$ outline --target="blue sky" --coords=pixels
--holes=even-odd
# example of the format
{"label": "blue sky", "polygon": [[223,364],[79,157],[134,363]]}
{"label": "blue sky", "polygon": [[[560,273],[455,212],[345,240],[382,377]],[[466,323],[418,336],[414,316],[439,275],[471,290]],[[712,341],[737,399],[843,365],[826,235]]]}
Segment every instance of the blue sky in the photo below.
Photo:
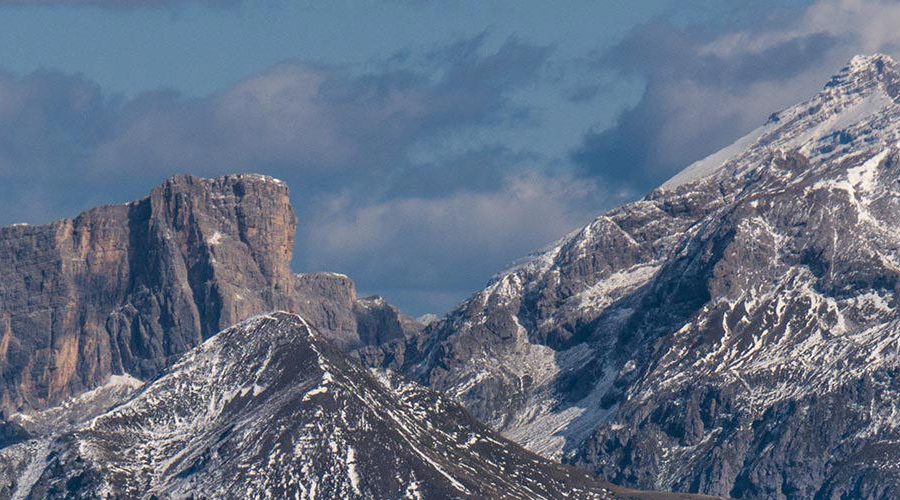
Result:
{"label": "blue sky", "polygon": [[0,0],[0,177],[0,223],[40,223],[72,215],[90,206],[139,198],[170,174],[187,173],[209,176],[250,170],[288,180],[300,221],[295,268],[299,271],[333,270],[351,275],[363,293],[380,293],[412,314],[447,311],[512,261],[544,245],[612,207],[636,199],[686,165],[722,147],[765,120],[769,113],[811,95],[855,53],[897,50],[900,9],[893,2],[870,0],[768,1],[747,3],[708,1],[434,2],[422,0],[312,2],[213,0]]}

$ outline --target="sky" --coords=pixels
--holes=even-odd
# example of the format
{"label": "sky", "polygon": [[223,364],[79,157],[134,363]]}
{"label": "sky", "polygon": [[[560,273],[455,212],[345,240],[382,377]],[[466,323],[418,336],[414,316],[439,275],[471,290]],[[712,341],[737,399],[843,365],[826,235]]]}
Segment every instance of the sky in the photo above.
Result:
{"label": "sky", "polygon": [[308,2],[275,0],[0,0],[0,223],[47,223],[93,206],[139,199],[170,175],[185,173],[207,176],[253,171],[286,180],[299,221],[294,267],[297,272],[336,271],[353,277],[361,294],[379,294],[412,315],[447,312],[508,265],[614,207],[639,198],[695,160],[713,153],[764,122],[769,114],[813,95],[856,53],[900,53],[900,3],[878,0],[765,0],[747,3],[694,0],[455,1],[408,0]]}

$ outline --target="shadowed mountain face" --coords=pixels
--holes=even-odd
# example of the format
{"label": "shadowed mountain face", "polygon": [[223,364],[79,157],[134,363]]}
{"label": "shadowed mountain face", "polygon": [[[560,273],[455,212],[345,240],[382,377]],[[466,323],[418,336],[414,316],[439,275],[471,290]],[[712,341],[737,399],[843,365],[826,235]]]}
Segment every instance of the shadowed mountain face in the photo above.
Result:
{"label": "shadowed mountain face", "polygon": [[253,318],[218,334],[185,355],[162,376],[124,404],[57,437],[19,444],[0,451],[0,486],[8,486],[3,495],[41,498],[114,496],[127,498],[178,497],[200,492],[212,498],[494,498],[608,498],[632,496],[586,474],[539,458],[477,423],[457,403],[428,389],[362,368],[312,329],[298,315],[274,313]]}
{"label": "shadowed mountain face", "polygon": [[640,201],[613,210],[497,278],[443,320],[428,327],[422,337],[366,352],[368,363],[394,367],[433,387],[458,397],[477,418],[536,452],[591,468],[616,482],[648,488],[700,492],[745,498],[896,498],[900,493],[900,408],[900,318],[897,313],[897,284],[900,277],[900,104],[900,70],[889,57],[856,57],[811,100],[772,115],[769,122],[725,150],[695,164]]}
{"label": "shadowed mountain face", "polygon": [[[218,331],[252,315],[280,308],[305,314],[313,324],[347,347],[358,346],[355,286],[347,277],[328,273],[295,276],[290,269],[296,223],[286,185],[274,179],[255,175],[237,175],[208,180],[189,176],[174,177],[157,188],[147,198],[123,205],[95,208],[73,219],[40,226],[19,225],[0,229],[0,401],[0,410],[7,412],[48,407],[103,383],[113,374],[128,374],[145,379],[155,377],[176,355],[190,349]],[[383,338],[403,337],[418,329],[415,323],[405,323],[406,329],[384,330]],[[395,309],[387,308],[385,314],[399,316]]]}

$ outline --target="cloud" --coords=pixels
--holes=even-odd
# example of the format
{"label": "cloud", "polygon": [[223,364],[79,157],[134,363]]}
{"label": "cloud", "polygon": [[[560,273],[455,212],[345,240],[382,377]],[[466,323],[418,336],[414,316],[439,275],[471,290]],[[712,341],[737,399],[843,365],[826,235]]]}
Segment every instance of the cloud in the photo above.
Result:
{"label": "cloud", "polygon": [[813,33],[821,33],[844,40],[845,45],[843,52],[862,53],[870,53],[878,51],[895,51],[900,43],[900,32],[895,28],[900,20],[900,4],[892,0],[818,0],[801,12],[790,22],[781,23],[771,29],[761,30],[740,30],[720,36],[709,46],[709,50],[724,56],[750,51],[759,52],[771,49],[793,39],[800,38]]}
{"label": "cloud", "polygon": [[83,171],[85,163],[92,154],[94,144],[112,132],[110,126],[117,111],[117,99],[106,96],[98,85],[79,76],[49,71],[39,71],[21,78],[0,71],[0,126],[5,131],[0,137],[0,196],[5,222],[18,221],[30,221],[51,216],[77,196],[86,196],[84,191],[70,189],[74,186],[84,185]]}
{"label": "cloud", "polygon": [[368,184],[408,164],[409,148],[422,141],[438,139],[459,129],[513,119],[518,113],[507,98],[511,91],[535,78],[549,51],[510,39],[492,53],[483,54],[480,38],[429,55],[427,63],[439,67],[439,71],[418,71],[414,69],[388,69],[356,75],[349,69],[289,61],[248,79],[219,94],[203,99],[186,99],[171,93],[146,94],[124,105],[117,117],[113,134],[98,142],[91,166],[104,175],[125,165],[150,173],[173,165],[184,165],[201,171],[240,170],[250,166],[283,172],[301,170],[308,182],[345,184],[353,181]]}
{"label": "cloud", "polygon": [[[353,67],[286,61],[208,97],[192,98],[167,89],[125,98],[108,92],[83,76],[43,70],[23,77],[0,72],[0,128],[6,131],[0,138],[0,203],[2,223],[43,222],[52,217],[69,216],[88,206],[137,198],[168,175],[185,172],[209,176],[244,171],[266,172],[289,182],[306,237],[300,237],[298,266],[302,269],[349,271],[368,290],[408,287],[422,269],[406,238],[429,260],[431,295],[445,296],[440,280],[455,278],[459,255],[475,255],[480,245],[494,246],[485,253],[497,265],[544,242],[542,236],[564,232],[574,220],[549,206],[549,194],[569,195],[559,190],[532,195],[526,188],[527,180],[509,180],[533,165],[533,155],[485,139],[449,148],[442,144],[467,130],[531,126],[530,110],[515,103],[510,96],[539,78],[551,49],[511,39],[488,48],[482,35],[434,49],[418,57],[410,56]],[[537,237],[512,235],[514,212],[517,201],[531,200],[559,216],[548,220],[556,230],[531,230]],[[366,220],[373,228],[358,227],[360,243],[334,246],[338,233],[352,241],[347,220]],[[387,267],[358,264],[377,250]],[[442,239],[410,235],[413,231],[435,236],[431,223],[445,225]],[[397,238],[375,240],[372,232],[377,225],[377,232]],[[340,226],[324,214],[342,215]],[[404,255],[407,266],[398,266],[397,255]],[[485,264],[478,272],[490,274]]]}
{"label": "cloud", "polygon": [[639,79],[646,84],[643,96],[637,104],[621,113],[612,128],[590,131],[572,154],[573,161],[586,173],[598,179],[622,196],[637,196],[653,188],[691,163],[727,145],[745,133],[763,123],[769,114],[809,97],[854,54],[895,50],[900,39],[895,27],[900,20],[900,3],[854,0],[828,0],[786,13],[778,23],[762,16],[747,27],[724,26],[715,30],[658,19],[638,27],[616,46],[594,57],[593,63],[596,70]]}
{"label": "cloud", "polygon": [[[503,124],[520,119],[523,112],[512,104],[508,95],[536,78],[550,50],[510,39],[491,52],[484,48],[481,36],[432,52],[425,59],[398,70],[386,65],[363,73],[350,68],[287,61],[209,97],[189,99],[173,91],[146,92],[128,100],[109,93],[84,77],[43,70],[23,77],[0,72],[0,125],[9,132],[0,137],[0,175],[4,181],[44,180],[58,177],[61,172],[87,183],[115,179],[149,181],[184,170],[205,174],[257,169],[288,177],[301,175],[305,182],[327,187],[372,184],[408,171],[405,181],[427,182],[409,157],[412,146],[428,141],[437,142],[468,127]],[[476,155],[486,163],[491,155],[515,156],[501,147],[479,146],[480,152],[461,152],[459,158]],[[442,173],[447,181],[464,182],[464,178]],[[439,170],[435,165],[423,164],[424,169]]]}
{"label": "cloud", "polygon": [[[321,206],[305,229],[308,240],[317,242],[310,257],[314,266],[332,258],[343,262],[345,271],[391,287],[405,293],[419,293],[445,289],[472,291],[472,283],[484,280],[523,255],[523,249],[537,249],[558,238],[573,228],[588,222],[596,213],[596,206],[602,202],[601,189],[591,182],[568,175],[554,175],[538,171],[524,171],[504,178],[497,189],[480,192],[460,191],[437,197],[404,197],[357,206],[352,194],[337,196]],[[442,303],[445,308],[453,303]]]}

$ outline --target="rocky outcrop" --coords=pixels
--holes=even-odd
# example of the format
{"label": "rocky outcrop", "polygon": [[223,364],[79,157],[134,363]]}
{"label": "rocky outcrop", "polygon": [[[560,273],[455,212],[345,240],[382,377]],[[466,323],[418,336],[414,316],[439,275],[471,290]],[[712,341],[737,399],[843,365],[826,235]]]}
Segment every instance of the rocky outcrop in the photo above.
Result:
{"label": "rocky outcrop", "polygon": [[898,166],[900,162],[900,67],[887,56],[857,57],[812,99],[772,115],[769,122],[722,151],[691,166],[644,199],[612,211],[506,272],[418,338],[392,343],[366,361],[396,368],[460,399],[475,416],[531,450],[587,467],[618,483],[656,489],[702,492],[740,498],[895,498],[900,492],[900,426],[896,417],[900,390],[900,316],[896,313],[900,264]]}
{"label": "rocky outcrop", "polygon": [[32,436],[19,423],[6,421],[3,415],[0,415],[0,449],[26,440]]}
{"label": "rocky outcrop", "polygon": [[358,298],[354,283],[347,276],[337,273],[324,272],[297,275],[295,283],[295,311],[302,315],[314,328],[327,333],[334,343],[350,353],[359,349],[364,351],[398,339],[407,339],[419,334],[424,327],[416,320],[402,313],[399,309],[377,296]]}
{"label": "rocky outcrop", "polygon": [[354,306],[354,313],[357,323],[357,330],[361,345],[376,346],[396,340],[412,338],[422,331],[423,325],[416,320],[402,313],[395,307],[388,303],[381,296],[370,296],[357,300]]}
{"label": "rocky outcrop", "polygon": [[344,349],[351,350],[360,346],[360,339],[357,329],[357,320],[353,310],[358,299],[354,282],[348,277],[341,274],[324,272],[322,273],[300,274],[296,276],[294,286],[296,301],[294,310],[305,318],[316,329],[328,333],[335,343]]}

